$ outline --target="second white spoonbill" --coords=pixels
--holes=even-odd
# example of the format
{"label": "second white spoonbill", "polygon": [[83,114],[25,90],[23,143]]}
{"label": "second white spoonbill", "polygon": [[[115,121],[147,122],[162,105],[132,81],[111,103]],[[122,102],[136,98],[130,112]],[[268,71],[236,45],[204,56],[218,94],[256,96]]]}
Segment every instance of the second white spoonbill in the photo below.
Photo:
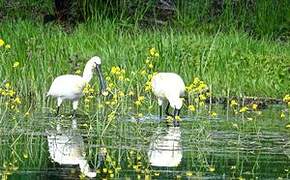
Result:
{"label": "second white spoonbill", "polygon": [[78,106],[78,102],[83,93],[82,93],[85,86],[89,83],[93,76],[93,71],[95,68],[99,77],[100,85],[100,90],[103,95],[106,91],[106,86],[101,70],[101,60],[98,56],[94,56],[87,62],[84,69],[83,76],[69,74],[58,76],[58,77],[54,79],[49,90],[47,94],[47,96],[52,96],[57,98],[57,115],[59,114],[60,106],[65,99],[71,100],[73,103],[73,116],[75,116],[75,112]]}
{"label": "second white spoonbill", "polygon": [[[167,104],[166,111],[165,110],[166,115],[173,116],[174,120],[174,126],[179,126],[179,124],[174,117],[178,116],[183,103],[181,97],[184,96],[185,90],[185,85],[182,79],[178,74],[174,73],[164,72],[160,72],[162,73],[158,73],[152,77],[152,90],[158,100],[158,104],[160,108],[160,119],[162,116],[162,107],[163,103],[168,102]],[[168,112],[169,108],[170,105],[174,110],[174,114],[172,115]]]}

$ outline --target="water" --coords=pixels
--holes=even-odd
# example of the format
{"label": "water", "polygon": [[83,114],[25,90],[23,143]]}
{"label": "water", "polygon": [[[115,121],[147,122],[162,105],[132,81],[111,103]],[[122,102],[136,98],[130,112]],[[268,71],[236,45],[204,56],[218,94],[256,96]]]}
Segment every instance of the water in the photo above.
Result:
{"label": "water", "polygon": [[85,116],[81,116],[74,119],[67,117],[62,118],[44,117],[39,113],[30,118],[16,117],[22,120],[8,119],[0,129],[1,136],[0,143],[1,153],[0,158],[2,179],[7,174],[8,179],[80,179],[80,177],[134,179],[138,178],[171,179],[181,178],[224,179],[244,179],[267,179],[288,178],[290,163],[290,139],[289,130],[285,128],[287,121],[279,119],[279,108],[271,108],[263,111],[261,116],[254,112],[250,112],[243,115],[233,115],[225,116],[226,112],[220,112],[217,118],[211,118],[205,115],[183,117],[182,127],[168,127],[155,116],[149,115],[143,118],[137,119],[129,117],[120,117],[112,122],[104,121],[100,118],[89,118]]}

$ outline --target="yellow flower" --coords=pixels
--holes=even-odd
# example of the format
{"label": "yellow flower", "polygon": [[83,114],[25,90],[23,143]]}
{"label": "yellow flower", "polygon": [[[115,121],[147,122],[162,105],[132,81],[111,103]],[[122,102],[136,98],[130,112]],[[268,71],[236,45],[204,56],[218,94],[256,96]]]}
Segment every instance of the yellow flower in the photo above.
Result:
{"label": "yellow flower", "polygon": [[137,101],[139,100],[135,101],[135,103],[138,107],[139,106],[142,104],[141,101]]}
{"label": "yellow flower", "polygon": [[77,75],[81,74],[81,70],[77,70],[76,69],[75,74],[79,74]]}
{"label": "yellow flower", "polygon": [[151,69],[154,67],[152,63],[151,63],[147,66]]}
{"label": "yellow flower", "polygon": [[138,99],[138,101],[144,101],[145,97],[143,96],[139,96]]}
{"label": "yellow flower", "polygon": [[201,101],[202,101],[206,100],[206,96],[204,94],[200,94],[199,97]]}
{"label": "yellow flower", "polygon": [[254,103],[253,105],[252,103],[252,108],[253,110],[257,110],[258,105]]}
{"label": "yellow flower", "polygon": [[192,171],[187,171],[186,173],[186,177],[187,176],[189,177],[193,175]]}
{"label": "yellow flower", "polygon": [[249,108],[245,106],[241,108],[239,112],[242,113],[247,111],[248,109]]}
{"label": "yellow flower", "polygon": [[238,105],[237,101],[235,100],[231,100],[230,105],[232,107],[234,107]]}
{"label": "yellow flower", "polygon": [[14,99],[14,103],[17,104],[21,104],[21,101],[19,97],[17,97]]}
{"label": "yellow flower", "polygon": [[209,168],[209,172],[214,172],[215,171],[215,167],[211,166]]}
{"label": "yellow flower", "polygon": [[156,52],[157,52],[155,48],[151,48],[149,51],[149,54],[152,56],[154,56]]}
{"label": "yellow flower", "polygon": [[182,176],[181,175],[177,175],[176,178],[177,179],[181,179]]}
{"label": "yellow flower", "polygon": [[188,107],[189,111],[194,112],[196,110],[194,105],[189,105]]}
{"label": "yellow flower", "polygon": [[142,75],[146,75],[146,71],[144,70],[143,70],[139,73]]}
{"label": "yellow flower", "polygon": [[26,160],[28,158],[28,154],[26,153],[24,153],[23,156]]}
{"label": "yellow flower", "polygon": [[18,67],[20,63],[18,61],[14,62],[13,67],[13,68],[17,68]]}
{"label": "yellow flower", "polygon": [[215,112],[211,112],[211,114],[209,114],[213,117],[216,117],[217,115],[217,113]]}
{"label": "yellow flower", "polygon": [[7,44],[5,46],[6,49],[10,49],[11,47],[11,45]]}
{"label": "yellow flower", "polygon": [[176,115],[178,116],[175,116],[175,120],[178,122],[182,120],[181,119],[180,116]]}
{"label": "yellow flower", "polygon": [[5,43],[3,39],[0,39],[0,47],[2,47]]}
{"label": "yellow flower", "polygon": [[128,95],[131,96],[135,95],[134,94],[134,92],[133,91],[129,91]]}
{"label": "yellow flower", "polygon": [[9,89],[11,85],[10,84],[8,81],[6,84],[5,82],[5,88],[8,89]]}
{"label": "yellow flower", "polygon": [[111,68],[111,73],[114,74],[118,74],[116,75],[121,74],[121,70],[120,67],[114,66]]}
{"label": "yellow flower", "polygon": [[283,99],[284,102],[290,102],[290,95],[288,94],[286,94]]}
{"label": "yellow flower", "polygon": [[286,116],[284,112],[281,112],[280,116],[281,118],[285,118],[285,116]]}
{"label": "yellow flower", "polygon": [[238,124],[234,123],[231,125],[235,128],[238,128]]}
{"label": "yellow flower", "polygon": [[118,78],[118,80],[123,81],[125,79],[123,75],[120,75]]}
{"label": "yellow flower", "polygon": [[159,172],[155,172],[154,175],[155,176],[159,176],[161,174]]}
{"label": "yellow flower", "polygon": [[106,173],[107,173],[107,168],[103,168],[103,172]]}
{"label": "yellow flower", "polygon": [[238,180],[245,180],[245,177],[244,179],[241,175],[239,178],[238,176]]}
{"label": "yellow flower", "polygon": [[124,97],[125,96],[124,92],[120,91],[121,92],[118,92],[119,97]]}

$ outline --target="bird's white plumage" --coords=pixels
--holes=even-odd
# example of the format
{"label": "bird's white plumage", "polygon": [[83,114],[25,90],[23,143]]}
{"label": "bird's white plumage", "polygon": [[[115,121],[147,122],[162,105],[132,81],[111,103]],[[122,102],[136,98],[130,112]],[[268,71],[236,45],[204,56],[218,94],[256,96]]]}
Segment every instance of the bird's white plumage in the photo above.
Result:
{"label": "bird's white plumage", "polygon": [[52,96],[57,98],[58,103],[58,107],[60,106],[63,100],[68,99],[73,101],[73,109],[76,110],[78,105],[78,101],[79,99],[82,95],[83,90],[87,83],[91,80],[93,75],[93,71],[96,66],[101,64],[101,60],[98,56],[94,56],[87,62],[85,67],[84,69],[83,76],[69,74],[65,75],[58,76],[58,77],[54,79],[49,90],[47,94],[47,96]]}
{"label": "bird's white plumage", "polygon": [[53,81],[53,82],[51,86],[47,95],[50,95],[55,97],[59,97],[63,99],[75,100],[79,98],[82,94],[82,92],[87,83],[83,78],[83,77],[76,75],[63,75],[58,77]]}
{"label": "bird's white plumage", "polygon": [[163,72],[157,74],[152,77],[152,90],[155,95],[158,99],[158,104],[162,106],[163,101],[168,100],[172,108],[180,109],[182,105],[182,101],[180,97],[184,95],[185,89],[185,85],[182,79],[178,74],[174,73],[169,73]]}

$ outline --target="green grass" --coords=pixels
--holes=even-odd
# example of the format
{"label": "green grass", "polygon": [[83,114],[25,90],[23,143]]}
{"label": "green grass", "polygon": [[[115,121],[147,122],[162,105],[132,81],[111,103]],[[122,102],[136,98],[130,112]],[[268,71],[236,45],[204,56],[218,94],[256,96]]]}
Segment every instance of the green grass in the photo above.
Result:
{"label": "green grass", "polygon": [[[124,28],[117,23],[106,20],[81,24],[71,33],[64,32],[61,27],[53,25],[45,25],[19,20],[3,22],[1,26],[0,36],[7,44],[11,44],[11,49],[0,48],[0,73],[1,81],[10,81],[20,94],[27,101],[35,103],[44,102],[45,95],[53,79],[60,74],[73,73],[78,69],[82,71],[87,60],[94,55],[100,56],[103,61],[103,70],[108,76],[112,66],[119,66],[126,70],[126,75],[130,77],[128,83],[124,84],[124,88],[136,91],[138,87],[142,87],[144,81],[140,81],[141,75],[131,77],[131,73],[137,73],[144,67],[149,48],[156,47],[160,54],[153,71],[171,71],[180,74],[188,85],[194,77],[199,77],[212,87],[214,96],[227,96],[227,91],[230,90],[230,95],[263,96],[280,98],[289,92],[289,64],[290,60],[289,43],[276,42],[267,39],[255,40],[243,33],[233,33],[227,34],[218,32],[214,35],[197,34],[191,31],[179,32],[172,29],[150,30],[142,30],[134,28]],[[13,62],[21,62],[17,68],[13,68]],[[93,80],[93,84],[97,84],[97,80]]]}

